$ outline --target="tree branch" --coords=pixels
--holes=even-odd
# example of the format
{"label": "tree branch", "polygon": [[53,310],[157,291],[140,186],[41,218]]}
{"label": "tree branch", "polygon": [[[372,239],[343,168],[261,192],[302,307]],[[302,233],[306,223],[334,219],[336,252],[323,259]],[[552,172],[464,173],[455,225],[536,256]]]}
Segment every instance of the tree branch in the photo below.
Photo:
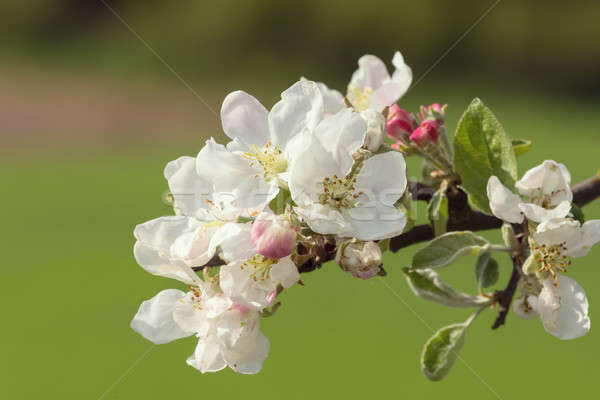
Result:
{"label": "tree branch", "polygon": [[495,293],[494,296],[497,300],[498,308],[498,315],[491,329],[496,329],[505,324],[505,321],[509,311],[517,286],[521,273],[522,262],[519,256],[512,256],[513,263],[513,267],[511,275],[507,285],[505,289]]}
{"label": "tree branch", "polygon": [[594,176],[588,179],[577,184],[572,188],[573,194],[573,201],[578,207],[582,207],[599,197],[600,197],[600,171]]}
{"label": "tree branch", "polygon": [[[451,208],[462,208],[459,213],[452,209],[452,214],[447,226],[448,231],[459,231],[466,230],[477,231],[501,228],[503,222],[496,217],[470,210],[463,191],[457,191],[453,194],[449,193]],[[434,239],[434,232],[429,224],[415,226],[410,230],[390,240],[390,251],[395,252],[414,244]],[[575,204],[580,207],[587,204],[600,196],[600,174],[574,185],[572,189]],[[309,260],[307,265],[299,266],[300,272],[308,272],[318,268],[324,263],[331,260],[335,257],[335,249],[328,248],[320,252],[317,260]],[[428,201],[434,191],[418,182],[409,182],[409,188],[414,200]],[[218,266],[224,263],[215,255],[206,266]],[[193,270],[201,270],[204,266],[196,266]]]}

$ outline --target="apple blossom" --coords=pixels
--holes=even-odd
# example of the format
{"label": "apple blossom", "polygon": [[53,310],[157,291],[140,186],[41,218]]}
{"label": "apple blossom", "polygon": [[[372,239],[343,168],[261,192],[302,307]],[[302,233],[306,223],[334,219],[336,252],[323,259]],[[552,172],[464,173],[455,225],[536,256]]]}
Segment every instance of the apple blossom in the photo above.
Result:
{"label": "apple blossom", "polygon": [[291,172],[290,187],[292,198],[298,206],[293,209],[316,232],[324,234],[335,234],[341,237],[355,237],[361,240],[374,240],[388,238],[402,232],[406,223],[406,216],[404,212],[395,208],[394,204],[403,194],[407,185],[405,160],[398,151],[378,154],[364,161],[358,171],[353,171],[352,151],[348,151],[343,145],[344,141],[340,141],[340,145],[336,146],[329,142],[321,142],[318,137],[313,137],[306,151],[298,160]]}
{"label": "apple blossom", "polygon": [[151,299],[143,302],[131,323],[131,327],[142,336],[156,344],[163,344],[186,336],[197,335],[198,341],[194,354],[187,359],[188,364],[204,373],[218,371],[228,366],[238,373],[251,374],[258,373],[269,351],[269,342],[259,330],[259,316],[257,312],[236,304],[224,295],[201,286],[187,293],[174,289],[163,290]]}
{"label": "apple blossom", "polygon": [[400,99],[406,92],[412,82],[412,72],[409,66],[405,64],[403,56],[397,51],[394,55],[392,61],[396,71],[390,76],[384,63],[378,57],[371,55],[364,55],[358,61],[359,68],[354,73],[348,86],[347,97],[349,101],[357,111],[362,111],[368,108],[381,112],[385,107],[390,106]]}
{"label": "apple blossom", "polygon": [[520,223],[525,218],[538,223],[555,218],[563,218],[569,214],[571,207],[572,193],[570,187],[570,174],[564,165],[551,160],[546,160],[540,165],[529,170],[515,185],[521,195],[517,195],[503,185],[496,176],[489,177],[487,192],[491,209],[495,216],[507,222],[514,223]]}
{"label": "apple blossom", "polygon": [[218,246],[222,252],[221,257],[227,261],[226,265],[220,267],[219,276],[220,287],[227,296],[237,303],[255,310],[261,310],[270,305],[279,286],[286,289],[301,279],[298,270],[289,256],[278,259],[272,259],[258,253],[257,249],[252,239],[251,224],[228,223],[222,228],[211,244],[211,246]]}

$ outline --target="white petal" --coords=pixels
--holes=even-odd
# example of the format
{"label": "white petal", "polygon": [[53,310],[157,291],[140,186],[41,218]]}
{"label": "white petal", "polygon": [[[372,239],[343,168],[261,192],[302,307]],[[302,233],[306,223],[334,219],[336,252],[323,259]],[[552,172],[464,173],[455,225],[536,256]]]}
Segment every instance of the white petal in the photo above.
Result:
{"label": "white petal", "polygon": [[344,237],[347,237],[352,229],[350,222],[338,211],[328,206],[316,203],[309,203],[301,207],[295,207],[294,210],[309,226],[315,232],[323,234],[332,234]]}
{"label": "white petal", "polygon": [[271,140],[276,147],[285,148],[288,141],[293,137],[307,128],[312,131],[323,117],[324,113],[324,104],[323,97],[316,83],[303,79],[293,85],[282,93],[280,101],[274,105],[268,116],[269,127],[271,134]]}
{"label": "white petal", "polygon": [[574,339],[585,335],[590,329],[590,320],[588,314],[588,302],[583,288],[574,280],[563,275],[559,275],[559,288],[555,287],[553,279],[544,280],[544,286],[538,298],[538,311],[542,320],[545,330],[554,336],[562,340]]}
{"label": "white petal", "polygon": [[178,300],[175,305],[172,314],[173,319],[182,330],[191,334],[200,332],[206,334],[209,328],[210,323],[207,318],[207,314],[200,305],[200,299],[196,299],[194,293],[190,292]]}
{"label": "white petal", "polygon": [[220,285],[224,293],[236,303],[255,310],[262,310],[270,304],[268,295],[276,289],[276,284],[270,280],[254,280],[254,274],[256,270],[252,265],[248,264],[243,265],[243,261],[231,263],[221,267],[219,274],[220,280]]}
{"label": "white petal", "polygon": [[249,161],[240,154],[231,152],[211,138],[197,156],[196,163],[197,172],[201,177],[212,180],[216,192],[213,196],[213,203],[219,203],[211,207],[221,212],[225,211],[227,217],[231,218],[236,210],[239,215],[247,216],[262,211],[277,194],[279,190],[276,180],[265,181],[262,176],[262,169],[255,165],[251,166]]}
{"label": "white petal", "polygon": [[225,361],[221,352],[220,343],[216,333],[213,333],[199,339],[197,346],[193,355],[187,359],[187,363],[191,366],[197,369],[203,373],[210,372],[215,372],[221,370],[227,366]]}
{"label": "white petal", "polygon": [[395,70],[392,75],[392,81],[402,85],[403,89],[402,96],[406,93],[412,82],[413,76],[411,68],[406,64],[402,55],[399,51],[396,51],[393,57],[392,62],[395,68]]}
{"label": "white petal", "polygon": [[139,265],[148,272],[154,275],[177,280],[189,284],[195,284],[198,278],[190,268],[190,267],[180,260],[170,259],[164,253],[146,245],[139,241],[134,244],[134,256]]}
{"label": "white petal", "polygon": [[388,153],[378,154],[366,160],[357,176],[356,191],[362,191],[368,198],[368,202],[375,202],[387,206],[391,206],[404,194],[407,185],[406,170],[406,164],[404,158],[400,152],[386,152]]}
{"label": "white petal", "polygon": [[392,80],[383,83],[382,86],[373,93],[370,98],[369,108],[379,112],[383,111],[387,107],[395,103],[406,93],[406,89],[405,84],[396,82]]}
{"label": "white petal", "polygon": [[331,178],[334,174],[340,177],[345,177],[350,168],[344,169],[335,160],[333,154],[327,152],[319,140],[312,135],[309,146],[306,149],[293,165],[290,174],[289,186],[292,198],[298,205],[306,205],[318,200],[319,196],[323,191],[322,183],[325,177]]}
{"label": "white petal", "polygon": [[364,90],[366,88],[370,88],[374,90],[380,88],[384,81],[390,80],[390,76],[386,67],[382,60],[373,55],[363,55],[358,61],[359,68],[353,73],[351,80],[351,85],[357,86],[360,90]]}
{"label": "white petal", "polygon": [[553,209],[547,209],[532,203],[520,203],[519,208],[525,215],[529,220],[534,221],[540,223],[550,219],[563,218],[568,215],[571,209],[571,204],[569,201],[565,200]]}
{"label": "white petal", "polygon": [[579,222],[571,219],[559,219],[547,220],[537,226],[536,231],[533,235],[534,240],[540,245],[553,246],[563,243],[566,244],[567,249],[578,247],[582,241],[583,237],[582,231]]}
{"label": "white petal", "polygon": [[247,346],[246,352],[241,354],[236,351],[226,350],[224,353],[229,366],[236,372],[243,374],[255,374],[261,371],[264,360],[265,360],[268,355],[270,348],[270,343],[263,333],[259,331],[256,336],[252,344]]}
{"label": "white petal", "polygon": [[168,163],[164,171],[164,175],[168,182],[169,188],[174,200],[174,207],[179,210],[181,214],[201,218],[205,216],[205,210],[207,205],[206,200],[212,191],[212,184],[208,181],[200,177],[196,172],[196,163],[195,158],[184,156]]}
{"label": "white petal", "polygon": [[320,91],[323,97],[324,103],[324,114],[329,115],[334,114],[346,107],[343,95],[339,91],[332,89],[328,87],[323,83],[318,82],[317,84]]}
{"label": "white petal", "polygon": [[578,240],[569,244],[567,255],[574,257],[582,257],[588,254],[591,249],[596,243],[600,242],[600,220],[589,220],[584,223],[581,230],[581,236],[576,239]]}
{"label": "white petal", "polygon": [[213,255],[219,245],[222,251],[222,257],[229,262],[235,261],[246,260],[258,253],[251,239],[251,224],[233,223],[227,223],[217,230],[212,238],[210,244],[210,249]]}
{"label": "white petal", "polygon": [[265,145],[269,139],[269,134],[267,118],[268,113],[264,106],[254,97],[242,91],[235,91],[226,96],[221,109],[221,116],[224,132],[232,139],[239,139],[243,142],[249,145],[256,145],[261,147]]}
{"label": "white petal", "polygon": [[138,311],[131,322],[131,328],[147,339],[156,344],[163,344],[184,337],[190,336],[190,334],[182,330],[173,319],[173,311],[176,303],[184,296],[184,292],[174,289],[168,289],[160,292],[152,298],[143,302],[140,306]]}
{"label": "white petal", "polygon": [[538,198],[543,197],[548,206],[555,206],[566,200],[572,201],[572,193],[570,187],[570,174],[564,165],[551,160],[545,160],[543,163],[527,171],[521,179],[514,184],[521,194],[534,198]]}
{"label": "white petal", "polygon": [[491,211],[497,217],[507,222],[514,223],[521,223],[524,218],[518,205],[522,201],[520,197],[504,186],[496,176],[491,176],[488,181],[487,188],[487,194]]}
{"label": "white petal", "polygon": [[335,161],[340,166],[339,170],[344,172],[348,170],[352,167],[353,161],[352,155],[363,145],[367,131],[367,126],[360,114],[353,112],[350,108],[346,108],[333,115],[328,117],[321,122],[315,129],[314,135],[321,143],[324,149],[333,155]]}
{"label": "white petal", "polygon": [[296,266],[288,256],[279,260],[277,263],[273,265],[270,272],[271,280],[277,284],[281,284],[285,288],[287,289],[300,280],[300,275]]}
{"label": "white petal", "polygon": [[[180,239],[191,233],[193,238],[198,229],[202,227],[202,223],[192,218],[181,216],[171,216],[158,218],[136,226],[133,234],[138,240],[134,247],[134,257],[141,266],[149,272],[155,275],[177,279],[186,283],[193,283],[196,275],[186,266],[185,260],[191,264],[195,261],[202,261],[203,251],[202,247],[188,247],[189,253],[182,252],[178,254],[172,254],[172,246]],[[180,259],[184,255],[188,255],[190,259]]]}
{"label": "white petal", "polygon": [[384,239],[396,236],[402,233],[406,225],[407,219],[405,212],[397,209],[392,206],[387,206],[376,201],[371,207],[367,205],[348,209],[343,212],[345,219],[349,221],[352,227],[350,231],[345,233],[347,237],[354,237],[363,241]]}

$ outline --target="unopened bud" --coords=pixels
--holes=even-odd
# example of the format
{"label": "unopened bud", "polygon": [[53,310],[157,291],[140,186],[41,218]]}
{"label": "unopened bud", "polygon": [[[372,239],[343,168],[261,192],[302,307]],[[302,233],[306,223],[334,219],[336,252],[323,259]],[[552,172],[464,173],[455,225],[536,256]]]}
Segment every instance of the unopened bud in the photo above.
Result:
{"label": "unopened bud", "polygon": [[434,120],[439,122],[444,123],[445,119],[445,114],[447,105],[442,106],[438,103],[434,103],[428,106],[421,106],[420,111],[418,115],[421,122],[428,120]]}
{"label": "unopened bud", "polygon": [[439,134],[440,126],[440,122],[433,120],[424,120],[421,124],[417,129],[413,131],[409,138],[411,142],[422,148],[428,145],[433,143],[437,143]]}
{"label": "unopened bud", "polygon": [[374,277],[381,271],[382,259],[382,253],[380,248],[377,243],[371,241],[367,242],[362,242],[353,240],[341,244],[338,249],[336,259],[341,269],[352,274],[355,278],[366,279]]}
{"label": "unopened bud", "polygon": [[399,140],[407,141],[409,136],[416,127],[416,122],[414,116],[405,110],[395,104],[390,107],[387,120],[387,136],[394,140],[401,141]]}
{"label": "unopened bud", "polygon": [[291,254],[295,241],[297,228],[293,226],[285,217],[266,214],[262,214],[252,223],[251,235],[251,239],[255,246],[258,253],[268,258],[275,259],[279,259],[287,256]]}
{"label": "unopened bud", "polygon": [[383,143],[384,142],[385,122],[385,117],[380,113],[371,109],[367,109],[360,113],[367,126],[367,130],[364,144],[367,149],[372,152],[376,152]]}

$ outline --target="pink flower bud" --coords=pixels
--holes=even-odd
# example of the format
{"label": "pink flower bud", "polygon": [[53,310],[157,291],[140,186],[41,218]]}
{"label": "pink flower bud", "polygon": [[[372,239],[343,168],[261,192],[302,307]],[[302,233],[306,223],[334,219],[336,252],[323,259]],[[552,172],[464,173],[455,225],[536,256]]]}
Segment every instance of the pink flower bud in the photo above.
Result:
{"label": "pink flower bud", "polygon": [[446,106],[442,106],[438,103],[434,103],[428,106],[420,106],[419,119],[421,121],[423,121],[430,119],[444,122],[445,118],[445,112]]}
{"label": "pink flower bud", "polygon": [[437,120],[424,120],[421,124],[417,129],[413,131],[409,138],[409,139],[420,147],[425,147],[431,143],[437,143],[439,134],[440,124]]}
{"label": "pink flower bud", "polygon": [[251,239],[255,246],[259,254],[272,259],[279,259],[290,255],[295,241],[297,228],[292,226],[288,220],[281,216],[262,214],[253,222],[251,232]]}
{"label": "pink flower bud", "polygon": [[416,128],[414,116],[397,105],[395,104],[390,107],[387,122],[387,134],[391,139],[398,140],[406,140],[411,133]]}
{"label": "pink flower bud", "polygon": [[350,241],[340,245],[336,256],[336,260],[343,271],[351,273],[355,278],[366,279],[374,277],[381,271],[382,259],[382,253],[380,248],[376,242],[368,242]]}

